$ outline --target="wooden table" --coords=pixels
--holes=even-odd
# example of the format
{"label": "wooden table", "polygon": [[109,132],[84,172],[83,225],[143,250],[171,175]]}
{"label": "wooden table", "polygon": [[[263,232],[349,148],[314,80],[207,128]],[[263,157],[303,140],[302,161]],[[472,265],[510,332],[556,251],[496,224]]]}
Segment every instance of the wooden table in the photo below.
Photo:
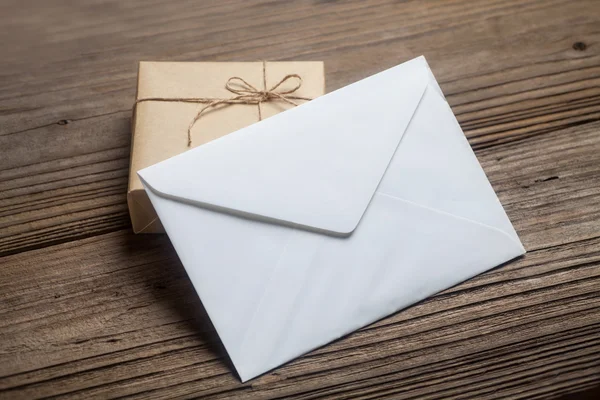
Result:
{"label": "wooden table", "polygon": [[[588,389],[600,383],[600,2],[563,0],[533,1],[415,1],[146,1],[98,0],[89,2],[6,0],[0,6],[0,265],[0,397],[8,399],[59,398],[185,398],[400,399],[540,399]],[[131,108],[135,92],[137,63],[141,60],[324,60],[329,91],[421,54],[425,54],[465,132],[528,252],[527,256],[475,278],[242,385],[223,350],[166,236],[132,235],[125,198],[129,157]]]}

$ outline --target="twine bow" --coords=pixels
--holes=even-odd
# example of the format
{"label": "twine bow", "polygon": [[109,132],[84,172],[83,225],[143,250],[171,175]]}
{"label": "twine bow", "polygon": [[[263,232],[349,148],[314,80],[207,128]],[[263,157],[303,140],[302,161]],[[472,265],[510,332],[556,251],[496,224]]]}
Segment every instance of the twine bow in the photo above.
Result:
{"label": "twine bow", "polygon": [[[192,144],[192,129],[198,120],[207,112],[211,109],[221,105],[244,104],[256,104],[258,108],[258,113],[259,121],[262,120],[261,103],[276,101],[282,101],[295,106],[299,105],[293,100],[311,100],[311,98],[293,95],[302,85],[302,78],[297,74],[291,74],[287,75],[269,89],[267,89],[266,78],[266,64],[263,60],[262,66],[263,78],[263,90],[259,90],[241,77],[235,76],[228,79],[225,85],[225,89],[234,94],[232,98],[146,98],[136,100],[135,107],[139,103],[149,101],[184,102],[206,104],[196,114],[189,125],[187,130],[188,142],[187,144],[190,148]],[[297,81],[293,88],[285,90],[278,90],[284,83],[293,79]]]}

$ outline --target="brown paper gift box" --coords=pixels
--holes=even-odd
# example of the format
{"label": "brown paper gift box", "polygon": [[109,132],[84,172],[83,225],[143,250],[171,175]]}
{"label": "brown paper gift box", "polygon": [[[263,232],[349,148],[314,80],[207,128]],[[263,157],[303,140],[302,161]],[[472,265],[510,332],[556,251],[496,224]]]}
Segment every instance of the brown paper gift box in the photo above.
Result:
{"label": "brown paper gift box", "polygon": [[[267,90],[290,74],[298,74],[302,80],[302,85],[293,95],[313,99],[325,93],[324,62],[245,62],[139,62],[137,100],[152,98],[171,99],[196,98],[229,99],[236,96],[226,89],[225,85],[229,78],[237,76],[242,78],[259,90]],[[135,172],[188,150],[188,127],[196,115],[206,104],[168,101],[143,101],[135,106],[132,121],[132,145],[127,199],[134,233],[156,233],[165,232]],[[295,106],[280,100],[272,100],[258,104],[227,104],[205,111],[191,129],[192,147],[201,145],[259,121],[259,113],[263,119]],[[277,91],[289,90],[295,83],[286,81]]]}

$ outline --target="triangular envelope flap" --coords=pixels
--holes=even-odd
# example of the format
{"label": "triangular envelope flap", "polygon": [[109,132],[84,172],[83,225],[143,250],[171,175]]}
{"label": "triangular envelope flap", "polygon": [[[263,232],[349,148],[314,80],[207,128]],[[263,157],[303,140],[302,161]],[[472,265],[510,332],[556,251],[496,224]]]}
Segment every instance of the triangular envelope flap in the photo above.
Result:
{"label": "triangular envelope flap", "polygon": [[164,196],[178,198],[208,208],[338,235],[347,235],[355,229],[370,201],[431,78],[425,58],[420,57],[343,88],[143,170],[138,173],[155,191]]}

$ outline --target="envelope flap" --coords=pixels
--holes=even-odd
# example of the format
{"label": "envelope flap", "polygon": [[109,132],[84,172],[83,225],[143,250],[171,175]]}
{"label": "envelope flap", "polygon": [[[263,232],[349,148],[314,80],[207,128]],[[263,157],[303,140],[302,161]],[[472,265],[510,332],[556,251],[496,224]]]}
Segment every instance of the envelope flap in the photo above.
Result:
{"label": "envelope flap", "polygon": [[384,174],[389,163],[419,103],[430,78],[430,73],[424,58],[419,57],[255,124],[143,170],[138,173],[151,189],[163,196],[179,199],[203,207],[253,218],[339,235],[348,235],[356,228]]}

